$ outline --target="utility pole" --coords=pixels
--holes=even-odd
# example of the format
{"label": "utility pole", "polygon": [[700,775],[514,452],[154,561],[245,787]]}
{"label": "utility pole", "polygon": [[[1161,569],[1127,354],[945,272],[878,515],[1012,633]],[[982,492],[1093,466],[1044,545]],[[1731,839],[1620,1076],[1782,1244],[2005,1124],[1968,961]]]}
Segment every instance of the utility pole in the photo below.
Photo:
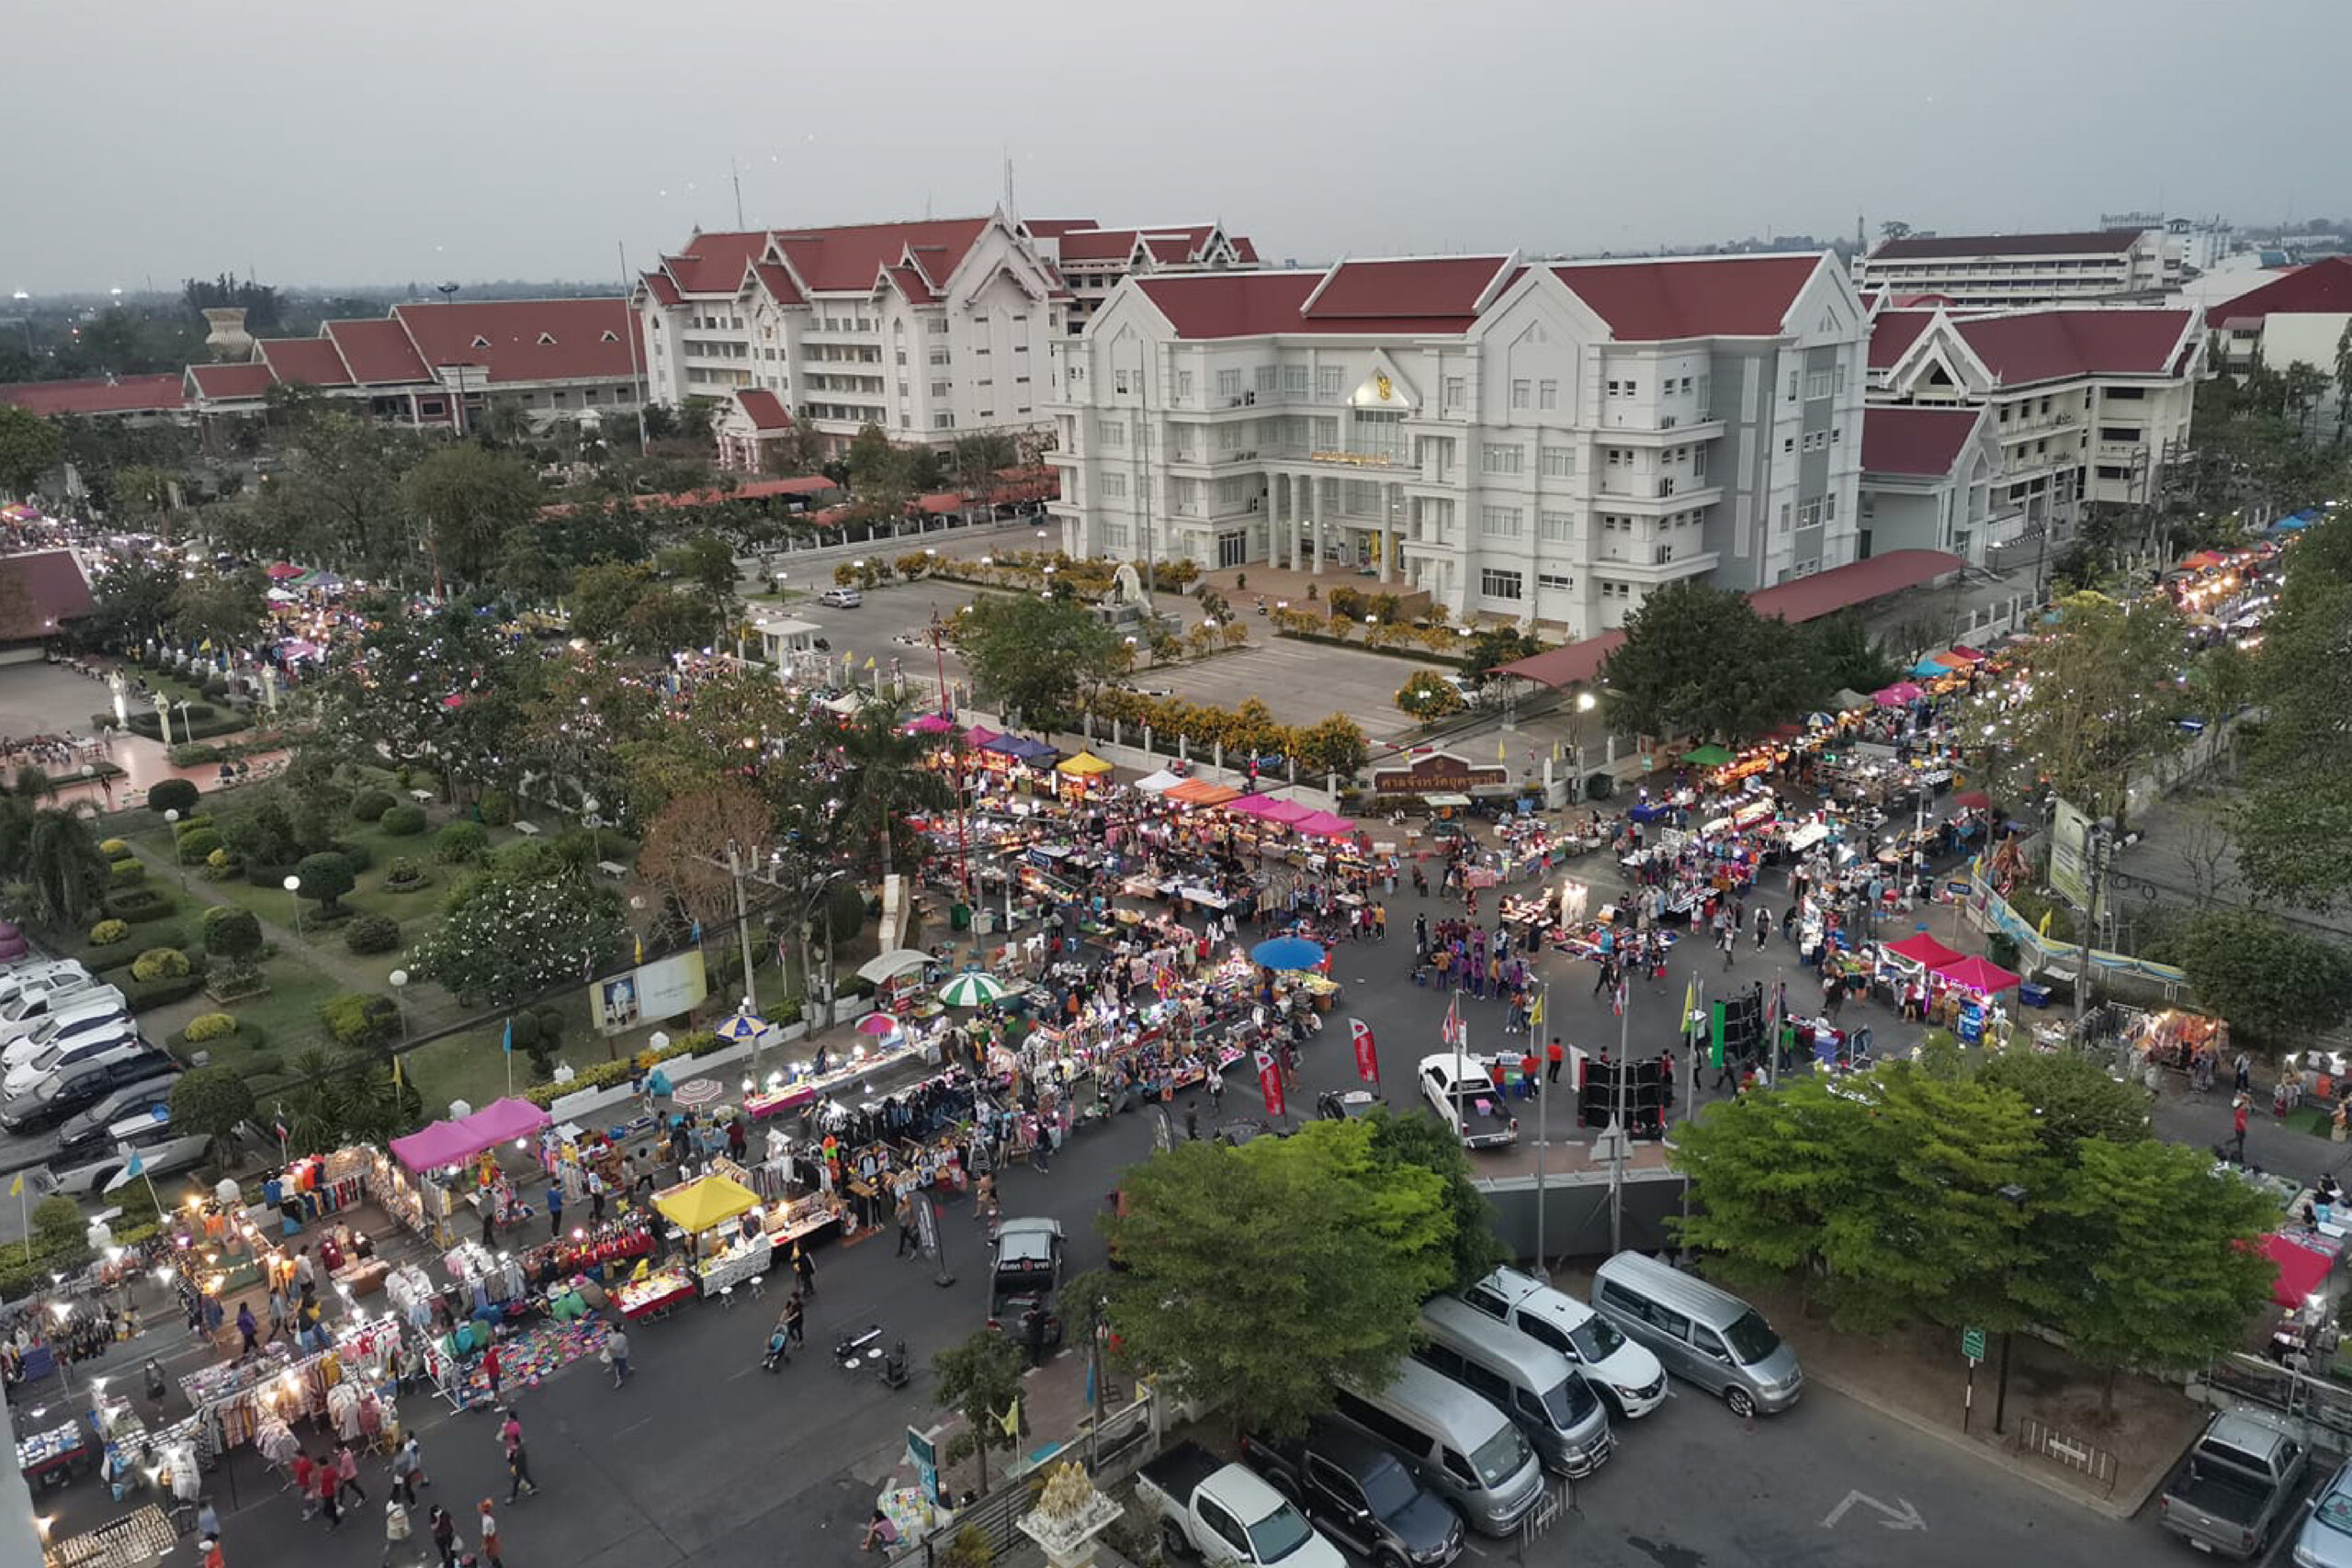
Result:
{"label": "utility pole", "polygon": [[1618,1059],[1615,1065],[1613,1123],[1614,1140],[1611,1186],[1611,1247],[1612,1254],[1623,1249],[1623,1183],[1629,1142],[1625,1099],[1629,1030],[1630,989],[1622,976],[1618,984],[1617,1002],[1621,1026]]}
{"label": "utility pole", "polygon": [[757,1009],[756,985],[747,907],[743,885],[743,871],[738,847],[730,840],[727,847],[727,859],[732,885],[742,960],[742,993],[744,1011],[755,1015]]}
{"label": "utility pole", "polygon": [[[1550,1077],[1548,1057],[1539,1057],[1539,1075],[1535,1090],[1538,1101],[1537,1161],[1535,1174],[1536,1216],[1535,1274],[1548,1282],[1548,1271],[1544,1261],[1546,1248],[1545,1207],[1548,1148],[1548,1085]],[[1544,980],[1537,1008],[1536,1033],[1549,1025],[1549,979]],[[1532,1044],[1528,1055],[1537,1056]]]}

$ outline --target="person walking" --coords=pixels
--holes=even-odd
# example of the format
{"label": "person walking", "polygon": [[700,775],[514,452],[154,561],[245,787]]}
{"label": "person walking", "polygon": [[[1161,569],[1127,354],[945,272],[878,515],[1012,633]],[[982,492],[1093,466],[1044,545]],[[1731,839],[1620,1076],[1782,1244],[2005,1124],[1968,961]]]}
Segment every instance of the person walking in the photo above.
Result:
{"label": "person walking", "polygon": [[[2233,1158],[2239,1163],[2244,1164],[2248,1124],[2248,1110],[2249,1097],[2241,1092],[2233,1098]],[[2244,1063],[2245,1059],[2242,1055],[2239,1062]]]}
{"label": "person walking", "polygon": [[384,1568],[391,1568],[396,1556],[401,1555],[413,1538],[413,1524],[407,1508],[397,1495],[388,1496],[384,1516],[385,1546],[383,1559]]}
{"label": "person walking", "polygon": [[616,1390],[630,1377],[630,1347],[625,1328],[616,1321],[608,1331],[605,1347],[614,1372],[614,1385]]}
{"label": "person walking", "polygon": [[921,1239],[917,1229],[912,1191],[910,1187],[902,1186],[899,1192],[895,1211],[898,1231],[896,1257],[921,1256]]}
{"label": "person walking", "polygon": [[813,1298],[815,1292],[816,1271],[812,1261],[805,1249],[796,1242],[792,1260],[794,1272],[798,1287],[798,1292],[803,1297]]}
{"label": "person walking", "polygon": [[458,1544],[455,1520],[444,1508],[435,1504],[429,1513],[429,1535],[439,1555],[440,1568],[456,1568]]}
{"label": "person walking", "polygon": [[502,1385],[503,1367],[500,1348],[493,1338],[485,1348],[481,1366],[489,1389],[493,1408],[498,1408],[503,1397]]}
{"label": "person walking", "polygon": [[392,1495],[413,1506],[417,1503],[416,1487],[423,1479],[421,1451],[416,1437],[413,1433],[405,1437],[392,1457],[390,1466]]}
{"label": "person walking", "polygon": [[1720,944],[1724,959],[1724,970],[1732,970],[1736,944],[1736,928],[1726,923],[1722,930]]}
{"label": "person walking", "polygon": [[362,1504],[368,1501],[368,1495],[360,1484],[357,1459],[349,1442],[339,1445],[335,1461],[337,1478],[337,1500],[339,1505],[345,1494],[356,1495]]}
{"label": "person walking", "polygon": [[802,1348],[805,1343],[803,1321],[805,1310],[801,1295],[797,1290],[788,1294],[784,1309],[783,1317],[784,1325],[792,1346],[797,1349]]}
{"label": "person walking", "polygon": [[322,1454],[313,1462],[313,1484],[319,1512],[324,1515],[330,1534],[340,1528],[341,1518],[338,1496],[341,1486],[341,1479],[336,1464],[329,1456]]}
{"label": "person walking", "polygon": [[300,1518],[306,1521],[316,1512],[314,1504],[316,1479],[316,1466],[308,1452],[297,1451],[291,1465],[294,1487],[302,1505]]}
{"label": "person walking", "polygon": [[236,1315],[236,1322],[241,1338],[241,1346],[238,1359],[242,1360],[255,1354],[259,1348],[259,1326],[249,1303],[241,1302]]}
{"label": "person walking", "polygon": [[1559,1081],[1565,1059],[1565,1051],[1562,1040],[1556,1035],[1550,1039],[1547,1048],[1546,1081],[1548,1085],[1556,1085]]}
{"label": "person walking", "polygon": [[1754,927],[1754,945],[1756,951],[1762,951],[1767,942],[1772,923],[1769,909],[1760,905],[1757,908]]}
{"label": "person walking", "polygon": [[560,1183],[551,1180],[547,1190],[546,1207],[549,1224],[549,1240],[560,1239],[564,1196]]}
{"label": "person walking", "polygon": [[500,1537],[491,1498],[483,1498],[479,1506],[480,1555],[492,1568],[503,1568]]}
{"label": "person walking", "polygon": [[500,1438],[510,1474],[510,1502],[515,1501],[520,1495],[536,1494],[538,1489],[530,1473],[526,1447],[518,1417],[511,1409],[500,1428]]}

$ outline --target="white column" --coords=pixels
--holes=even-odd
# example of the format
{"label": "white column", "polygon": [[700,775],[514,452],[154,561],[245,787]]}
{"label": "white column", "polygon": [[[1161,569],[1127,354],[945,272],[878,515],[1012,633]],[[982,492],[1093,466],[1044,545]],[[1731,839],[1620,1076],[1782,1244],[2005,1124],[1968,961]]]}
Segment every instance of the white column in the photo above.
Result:
{"label": "white column", "polygon": [[1319,477],[1308,479],[1309,510],[1313,557],[1311,566],[1312,574],[1320,575],[1324,569],[1325,548],[1325,526],[1323,489]]}

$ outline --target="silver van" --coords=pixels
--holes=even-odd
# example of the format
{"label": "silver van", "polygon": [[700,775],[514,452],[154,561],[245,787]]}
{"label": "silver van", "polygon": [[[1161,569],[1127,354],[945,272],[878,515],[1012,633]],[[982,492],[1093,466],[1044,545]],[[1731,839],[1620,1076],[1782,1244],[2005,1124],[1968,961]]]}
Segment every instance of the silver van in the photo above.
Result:
{"label": "silver van", "polygon": [[1424,1304],[1419,1327],[1424,1337],[1413,1352],[1417,1359],[1492,1403],[1518,1425],[1546,1468],[1574,1478],[1589,1475],[1609,1458],[1612,1445],[1607,1416],[1598,1395],[1562,1354],[1450,1297],[1440,1296]]}
{"label": "silver van", "polygon": [[1520,1428],[1483,1398],[1408,1357],[1388,1386],[1374,1392],[1343,1387],[1335,1391],[1335,1415],[1394,1453],[1423,1484],[1450,1501],[1470,1528],[1495,1538],[1510,1535],[1544,1495],[1543,1471]]}
{"label": "silver van", "polygon": [[1610,1258],[1596,1270],[1591,1298],[1594,1308],[1632,1338],[1654,1350],[1668,1371],[1722,1397],[1733,1413],[1745,1418],[1758,1411],[1776,1412],[1792,1405],[1800,1396],[1804,1379],[1796,1356],[1751,1306],[1723,1291],[1647,1256],[1626,1250]]}

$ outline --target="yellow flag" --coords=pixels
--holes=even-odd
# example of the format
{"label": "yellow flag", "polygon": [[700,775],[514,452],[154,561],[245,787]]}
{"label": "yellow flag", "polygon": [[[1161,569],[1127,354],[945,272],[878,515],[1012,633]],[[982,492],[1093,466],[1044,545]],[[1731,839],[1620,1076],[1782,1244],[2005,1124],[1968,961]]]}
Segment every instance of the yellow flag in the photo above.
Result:
{"label": "yellow flag", "polygon": [[1012,1401],[1004,1416],[998,1418],[999,1424],[1009,1438],[1018,1438],[1020,1423],[1020,1403],[1017,1395]]}
{"label": "yellow flag", "polygon": [[1695,976],[1686,983],[1686,997],[1682,1013],[1683,1026],[1687,1031],[1690,1019],[1696,1010],[1695,987]]}
{"label": "yellow flag", "polygon": [[1535,998],[1529,1010],[1529,1021],[1531,1029],[1540,1029],[1544,1021],[1545,1003],[1548,994],[1548,987],[1538,987]]}
{"label": "yellow flag", "polygon": [[864,669],[872,670],[876,668],[876,660],[873,656],[869,656],[865,662]]}
{"label": "yellow flag", "polygon": [[1508,754],[1507,742],[1498,739],[1498,761],[1508,761]]}
{"label": "yellow flag", "polygon": [[643,962],[643,946],[641,933],[635,938],[635,963],[641,965]]}
{"label": "yellow flag", "polygon": [[392,1075],[393,1082],[396,1092],[402,1087],[402,1066],[401,1060],[396,1056],[393,1061]]}
{"label": "yellow flag", "polygon": [[2038,930],[2038,935],[2046,938],[2055,908],[2046,909],[2040,922]]}
{"label": "yellow flag", "polygon": [[22,1196],[24,1190],[24,1176],[21,1170],[17,1174],[10,1189],[10,1196]]}

